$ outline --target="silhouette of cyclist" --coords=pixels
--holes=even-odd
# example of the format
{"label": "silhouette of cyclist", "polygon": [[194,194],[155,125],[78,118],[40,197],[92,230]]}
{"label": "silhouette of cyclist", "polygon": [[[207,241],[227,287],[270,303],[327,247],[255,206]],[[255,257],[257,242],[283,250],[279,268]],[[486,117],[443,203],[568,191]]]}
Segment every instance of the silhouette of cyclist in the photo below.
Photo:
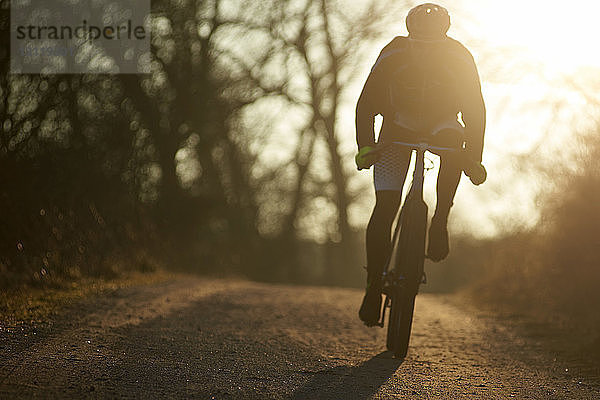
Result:
{"label": "silhouette of cyclist", "polygon": [[[472,55],[462,44],[446,35],[450,25],[450,18],[446,8],[427,2],[411,9],[406,19],[409,36],[397,36],[382,50],[366,81],[356,108],[356,136],[358,148],[356,163],[360,170],[374,165],[374,180],[376,203],[366,232],[367,268],[368,274],[366,292],[359,313],[360,319],[367,325],[375,325],[379,319],[381,307],[382,273],[391,251],[391,227],[401,201],[401,195],[412,151],[404,146],[381,146],[387,142],[398,141],[415,143],[426,140],[432,145],[465,147],[465,151],[440,154],[440,170],[437,183],[437,204],[428,235],[427,257],[436,262],[445,259],[449,252],[447,221],[462,171],[468,175],[474,184],[481,184],[486,178],[486,171],[481,163],[485,125],[485,108],[477,69]],[[383,122],[376,146],[374,128],[374,117],[379,114],[383,116]]]}

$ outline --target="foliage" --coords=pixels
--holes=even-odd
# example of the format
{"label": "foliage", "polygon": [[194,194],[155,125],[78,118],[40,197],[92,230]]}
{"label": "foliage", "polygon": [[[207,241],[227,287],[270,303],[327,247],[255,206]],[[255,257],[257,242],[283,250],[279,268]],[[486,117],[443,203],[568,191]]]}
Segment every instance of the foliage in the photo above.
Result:
{"label": "foliage", "polygon": [[[346,268],[342,255],[357,247],[347,219],[347,210],[354,198],[348,187],[349,171],[341,151],[337,122],[342,95],[359,69],[365,44],[381,35],[391,13],[376,0],[348,10],[336,1],[243,1],[235,7],[227,0],[152,1],[152,56],[149,75],[9,75],[9,2],[1,1],[0,32],[0,282],[4,286],[63,278],[76,280],[86,276],[113,275],[125,269],[150,269],[159,264],[212,273],[237,273],[261,279],[302,280],[306,246],[299,240],[302,217],[311,216],[315,198],[332,207],[334,218],[323,222],[328,250],[323,253],[315,243],[308,252],[321,255],[315,264],[324,265],[316,274],[322,282],[338,283],[341,269],[331,270],[324,259]],[[287,157],[283,164],[264,159],[261,154],[276,133],[268,123],[274,104],[300,119],[298,126],[284,125],[289,131]],[[316,148],[325,149],[326,164],[314,163]],[[264,104],[268,109],[249,119]]]}

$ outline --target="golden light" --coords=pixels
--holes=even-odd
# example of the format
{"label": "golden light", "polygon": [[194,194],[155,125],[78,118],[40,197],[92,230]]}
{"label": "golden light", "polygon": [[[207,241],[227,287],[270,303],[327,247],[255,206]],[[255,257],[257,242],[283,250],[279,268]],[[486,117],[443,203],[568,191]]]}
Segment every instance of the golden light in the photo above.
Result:
{"label": "golden light", "polygon": [[[531,226],[536,223],[539,216],[536,197],[542,189],[531,175],[512,167],[513,156],[530,154],[533,159],[546,157],[552,149],[561,148],[565,154],[572,143],[575,131],[583,131],[593,120],[575,117],[590,108],[589,99],[598,81],[595,77],[600,71],[600,53],[595,42],[600,38],[600,2],[581,0],[566,2],[530,0],[463,0],[442,5],[449,9],[453,25],[449,34],[464,43],[474,54],[481,74],[484,94],[488,108],[488,121],[484,162],[490,172],[489,181],[484,188],[474,188],[468,185],[462,185],[455,201],[454,229],[486,236],[492,236],[512,226]],[[585,83],[579,87],[570,84],[576,81]],[[497,225],[496,221],[511,221]]]}
{"label": "golden light", "polygon": [[529,0],[525,1],[507,0],[500,2],[493,0],[465,0],[466,9],[478,23],[481,41],[500,46],[506,51],[512,50],[533,61],[541,62],[547,67],[561,73],[573,71],[582,66],[600,66],[600,54],[597,50],[596,42],[600,36],[600,25],[597,20],[600,13],[600,2],[587,0],[573,0],[568,2]]}

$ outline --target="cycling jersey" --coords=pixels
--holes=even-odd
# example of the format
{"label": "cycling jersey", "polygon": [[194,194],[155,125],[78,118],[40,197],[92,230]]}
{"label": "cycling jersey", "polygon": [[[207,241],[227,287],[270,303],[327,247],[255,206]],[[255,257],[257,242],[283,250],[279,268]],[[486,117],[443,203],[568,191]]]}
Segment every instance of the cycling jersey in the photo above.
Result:
{"label": "cycling jersey", "polygon": [[[462,44],[451,38],[433,42],[418,41],[400,35],[390,42],[381,52],[365,84],[357,105],[356,115],[357,141],[359,147],[374,145],[375,141],[373,126],[373,117],[378,114],[383,115],[383,124],[378,140],[382,142],[393,140],[416,140],[424,135],[430,135],[441,126],[461,130],[464,123],[466,148],[471,158],[481,162],[485,124],[485,106],[483,100],[478,72],[472,55]],[[460,112],[462,121],[458,120]]]}

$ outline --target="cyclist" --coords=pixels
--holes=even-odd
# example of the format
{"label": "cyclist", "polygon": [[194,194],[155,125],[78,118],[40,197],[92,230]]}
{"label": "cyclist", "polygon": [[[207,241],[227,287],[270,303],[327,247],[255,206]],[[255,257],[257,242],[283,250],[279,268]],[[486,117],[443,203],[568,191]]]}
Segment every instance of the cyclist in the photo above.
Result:
{"label": "cyclist", "polygon": [[[451,22],[447,10],[439,5],[427,3],[412,8],[405,19],[409,35],[395,37],[381,52],[367,79],[356,108],[356,138],[359,151],[356,157],[357,166],[361,169],[374,165],[374,180],[376,203],[366,232],[367,268],[367,288],[358,316],[368,326],[378,323],[381,307],[382,273],[391,251],[391,227],[401,201],[401,195],[412,151],[404,146],[381,146],[392,141],[419,142],[426,135],[430,144],[441,146],[464,146],[466,151],[442,154],[437,184],[437,203],[428,234],[427,257],[436,262],[445,259],[449,252],[447,222],[462,170],[470,177],[474,184],[481,184],[486,178],[486,171],[481,163],[485,125],[485,108],[477,69],[472,54],[460,43],[446,35]],[[374,128],[374,117],[379,114],[383,116],[383,122],[376,147]]]}

